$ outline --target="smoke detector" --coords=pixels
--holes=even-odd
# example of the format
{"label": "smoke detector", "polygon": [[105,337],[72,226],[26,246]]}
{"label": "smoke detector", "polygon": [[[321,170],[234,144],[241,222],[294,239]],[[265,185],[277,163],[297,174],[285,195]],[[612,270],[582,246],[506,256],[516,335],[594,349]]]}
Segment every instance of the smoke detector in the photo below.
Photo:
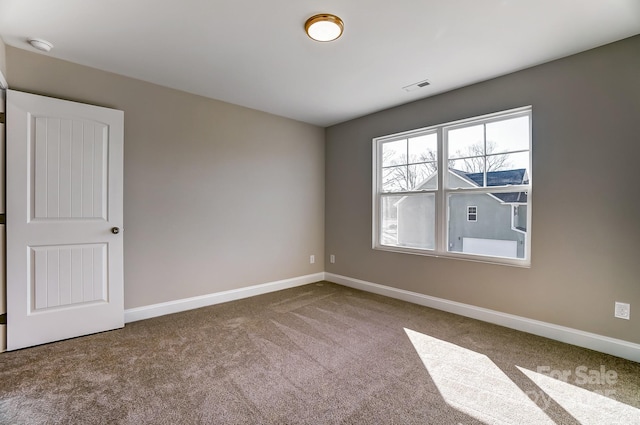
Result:
{"label": "smoke detector", "polygon": [[41,51],[48,52],[53,48],[53,44],[45,40],[37,38],[30,38],[26,41],[33,47]]}

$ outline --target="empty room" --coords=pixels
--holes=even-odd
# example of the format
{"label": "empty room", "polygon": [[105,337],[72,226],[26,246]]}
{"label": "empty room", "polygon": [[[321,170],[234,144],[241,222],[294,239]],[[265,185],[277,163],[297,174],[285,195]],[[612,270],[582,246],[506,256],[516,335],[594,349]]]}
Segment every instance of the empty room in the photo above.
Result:
{"label": "empty room", "polygon": [[633,0],[290,1],[166,1],[0,0],[0,276],[0,424],[640,424],[640,197],[640,2]]}

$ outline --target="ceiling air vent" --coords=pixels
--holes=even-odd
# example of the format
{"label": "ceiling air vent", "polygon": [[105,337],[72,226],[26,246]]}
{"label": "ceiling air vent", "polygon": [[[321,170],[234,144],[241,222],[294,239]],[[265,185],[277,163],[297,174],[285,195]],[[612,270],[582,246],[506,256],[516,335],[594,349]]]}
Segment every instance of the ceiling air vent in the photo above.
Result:
{"label": "ceiling air vent", "polygon": [[403,87],[404,91],[410,92],[430,85],[430,83],[427,79],[423,81],[419,82]]}

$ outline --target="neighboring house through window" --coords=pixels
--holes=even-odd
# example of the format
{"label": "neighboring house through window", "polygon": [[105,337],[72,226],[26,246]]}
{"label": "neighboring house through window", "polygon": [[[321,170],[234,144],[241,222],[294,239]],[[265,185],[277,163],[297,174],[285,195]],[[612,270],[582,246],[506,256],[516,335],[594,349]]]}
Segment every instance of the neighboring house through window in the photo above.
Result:
{"label": "neighboring house through window", "polygon": [[530,265],[530,248],[531,164],[531,107],[503,112],[374,139],[374,164],[373,247],[377,249],[480,260],[526,266]]}

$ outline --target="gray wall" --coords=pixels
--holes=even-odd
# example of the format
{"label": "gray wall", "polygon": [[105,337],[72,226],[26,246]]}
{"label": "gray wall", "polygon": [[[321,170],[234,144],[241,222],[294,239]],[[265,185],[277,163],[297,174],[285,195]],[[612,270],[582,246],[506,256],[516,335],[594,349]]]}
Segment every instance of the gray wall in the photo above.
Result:
{"label": "gray wall", "polygon": [[[7,77],[10,88],[120,109],[125,111],[124,227],[125,271],[125,307],[130,308],[233,289],[320,272],[324,270],[324,129],[299,122],[158,86],[7,46]],[[310,254],[316,254],[316,264],[309,264]]]}
{"label": "gray wall", "polygon": [[[607,46],[420,101],[387,110],[328,128],[326,141],[326,254],[336,254],[336,264],[326,264],[329,272],[565,326],[638,343],[640,338],[640,226],[638,222],[640,167],[640,35]],[[371,250],[372,138],[526,105],[533,105],[532,234],[532,268],[521,268]],[[631,321],[613,318],[614,300],[631,303]]]}

